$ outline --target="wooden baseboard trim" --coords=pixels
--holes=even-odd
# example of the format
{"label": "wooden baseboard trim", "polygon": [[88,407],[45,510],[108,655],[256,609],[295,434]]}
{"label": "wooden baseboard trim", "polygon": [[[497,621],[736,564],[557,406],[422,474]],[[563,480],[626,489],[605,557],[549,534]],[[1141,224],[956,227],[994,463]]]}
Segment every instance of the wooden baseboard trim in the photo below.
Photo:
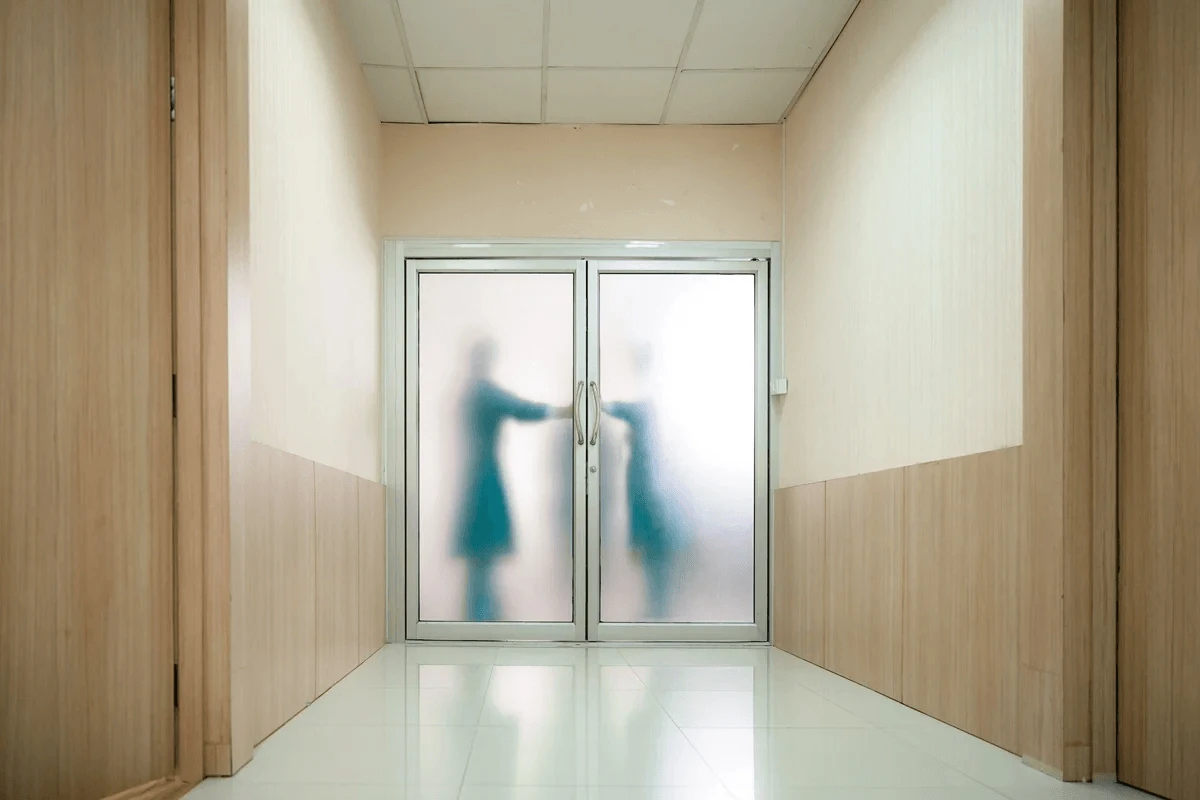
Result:
{"label": "wooden baseboard trim", "polygon": [[1063,780],[1063,771],[1046,764],[1031,756],[1024,754],[1021,758],[1022,763],[1036,770],[1055,778],[1060,781]]}
{"label": "wooden baseboard trim", "polygon": [[109,796],[104,800],[174,800],[181,797],[192,788],[192,785],[175,778],[159,779]]}

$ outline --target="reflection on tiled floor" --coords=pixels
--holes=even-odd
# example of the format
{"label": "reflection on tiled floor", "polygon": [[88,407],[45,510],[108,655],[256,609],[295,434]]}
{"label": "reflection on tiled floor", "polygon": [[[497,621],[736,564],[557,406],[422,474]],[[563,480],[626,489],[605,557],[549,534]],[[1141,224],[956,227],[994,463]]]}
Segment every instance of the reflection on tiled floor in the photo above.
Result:
{"label": "reflection on tiled floor", "polygon": [[388,645],[255,749],[254,759],[232,780],[208,780],[187,796],[192,800],[350,800],[416,798],[436,800],[602,800],[666,798],[673,800],[752,800],[756,798],[837,798],[1003,800],[1148,797],[1126,787],[1061,783],[1027,767],[1014,756],[776,649],[761,647],[719,648],[512,647]]}

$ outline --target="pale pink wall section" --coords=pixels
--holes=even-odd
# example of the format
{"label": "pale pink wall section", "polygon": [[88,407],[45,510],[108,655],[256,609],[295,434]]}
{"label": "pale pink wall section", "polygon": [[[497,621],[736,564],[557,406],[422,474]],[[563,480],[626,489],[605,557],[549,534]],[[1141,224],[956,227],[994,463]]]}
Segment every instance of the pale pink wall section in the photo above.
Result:
{"label": "pale pink wall section", "polygon": [[782,126],[727,126],[403,125],[382,125],[381,234],[389,237],[548,238],[775,241],[781,237]]}

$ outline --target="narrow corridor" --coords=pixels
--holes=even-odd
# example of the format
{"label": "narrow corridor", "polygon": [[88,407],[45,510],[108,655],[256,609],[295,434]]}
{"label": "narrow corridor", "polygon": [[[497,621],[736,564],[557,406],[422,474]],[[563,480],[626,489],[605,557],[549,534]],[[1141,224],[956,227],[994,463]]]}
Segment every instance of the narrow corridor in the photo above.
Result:
{"label": "narrow corridor", "polygon": [[686,800],[750,800],[754,798],[954,798],[958,800],[1042,800],[1149,797],[1125,786],[1061,783],[1022,764],[1017,757],[824,670],[768,647],[690,648],[476,645],[388,645],[259,746],[252,761],[233,779],[208,779],[189,795],[190,800],[302,800],[426,798],[430,800],[611,800],[631,798]]}

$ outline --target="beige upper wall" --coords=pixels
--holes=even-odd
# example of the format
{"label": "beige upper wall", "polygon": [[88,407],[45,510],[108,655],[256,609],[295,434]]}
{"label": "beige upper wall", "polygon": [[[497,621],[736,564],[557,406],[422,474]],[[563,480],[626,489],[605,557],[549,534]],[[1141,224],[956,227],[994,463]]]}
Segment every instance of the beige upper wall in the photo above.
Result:
{"label": "beige upper wall", "polygon": [[383,125],[383,174],[381,192],[381,231],[385,237],[549,238],[776,241],[781,236],[781,126],[735,126],[393,125]]}
{"label": "beige upper wall", "polygon": [[784,316],[785,370],[791,386],[781,414],[781,486],[795,485],[1016,445],[1022,442],[1022,67],[1021,4],[988,0],[863,0],[785,123]]}
{"label": "beige upper wall", "polygon": [[250,4],[250,158],[253,370],[252,374],[253,439],[277,448],[372,480],[380,478],[380,290],[378,210],[379,126],[365,81],[332,4],[323,0],[256,0]]}

